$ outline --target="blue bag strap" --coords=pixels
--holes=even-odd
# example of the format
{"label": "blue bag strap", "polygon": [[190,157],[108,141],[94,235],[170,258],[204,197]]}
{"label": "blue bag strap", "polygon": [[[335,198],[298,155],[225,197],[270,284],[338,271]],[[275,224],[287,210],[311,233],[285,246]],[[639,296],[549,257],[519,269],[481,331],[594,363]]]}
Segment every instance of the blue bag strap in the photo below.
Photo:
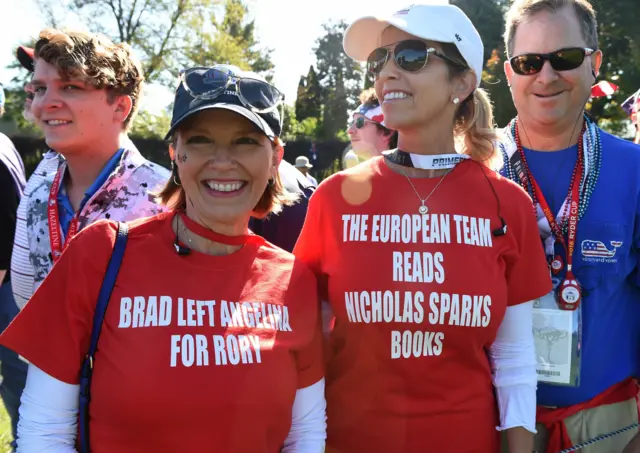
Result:
{"label": "blue bag strap", "polygon": [[116,281],[126,246],[128,233],[128,225],[121,221],[118,225],[118,230],[112,253],[99,294],[94,316],[89,349],[83,362],[81,371],[80,382],[79,409],[79,427],[80,453],[89,453],[89,414],[90,388],[96,350],[103,322],[114,285]]}

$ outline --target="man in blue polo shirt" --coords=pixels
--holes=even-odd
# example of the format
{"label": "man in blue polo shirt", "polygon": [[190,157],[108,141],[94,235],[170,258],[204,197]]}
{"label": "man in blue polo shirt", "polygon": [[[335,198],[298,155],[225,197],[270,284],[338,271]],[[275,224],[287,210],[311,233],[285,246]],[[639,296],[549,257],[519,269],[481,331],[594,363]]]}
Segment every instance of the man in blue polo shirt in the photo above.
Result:
{"label": "man in blue polo shirt", "polygon": [[554,286],[552,293],[536,302],[534,329],[538,359],[538,430],[535,447],[538,452],[556,452],[602,435],[610,435],[580,450],[587,453],[640,452],[630,441],[637,431],[638,409],[635,398],[639,390],[633,378],[640,370],[640,277],[638,273],[640,238],[640,147],[604,132],[583,112],[603,59],[598,43],[597,27],[594,10],[587,0],[516,0],[507,12],[505,42],[510,60],[504,65],[518,115],[505,130],[504,140],[500,143],[505,163],[503,173],[527,189],[535,203],[542,243],[548,258]]}

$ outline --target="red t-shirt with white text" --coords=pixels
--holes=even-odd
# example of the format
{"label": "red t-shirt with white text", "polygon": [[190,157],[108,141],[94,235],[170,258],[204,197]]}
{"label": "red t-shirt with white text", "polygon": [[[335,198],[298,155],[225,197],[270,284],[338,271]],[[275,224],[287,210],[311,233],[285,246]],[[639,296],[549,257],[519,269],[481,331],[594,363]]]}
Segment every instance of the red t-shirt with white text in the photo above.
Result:
{"label": "red t-shirt with white text", "polygon": [[[319,278],[321,297],[329,301],[336,318],[331,338],[327,370],[328,452],[386,452],[490,453],[499,451],[498,420],[487,349],[493,342],[507,307],[545,295],[551,288],[550,276],[540,242],[531,200],[521,188],[495,173],[470,160],[460,163],[443,181],[426,203],[430,213],[419,215],[420,200],[405,177],[391,170],[380,156],[323,181],[311,199],[307,219],[294,253],[311,267]],[[411,179],[422,198],[431,193],[440,178]],[[490,180],[500,200],[500,214],[508,225],[507,235],[496,237],[491,232],[501,226],[496,199],[486,178]]]}
{"label": "red t-shirt with white text", "polygon": [[[210,256],[193,251],[187,256],[179,256],[173,247],[172,212],[131,223],[126,251],[101,331],[91,391],[90,436],[92,453],[197,452],[279,452],[290,428],[295,390],[312,385],[323,378],[322,345],[317,306],[317,286],[312,272],[292,255],[260,239],[227,256]],[[88,227],[74,237],[57,264],[16,319],[0,337],[0,343],[17,352],[50,375],[67,383],[78,384],[81,362],[88,349],[97,296],[116,235],[116,223],[101,221]]]}

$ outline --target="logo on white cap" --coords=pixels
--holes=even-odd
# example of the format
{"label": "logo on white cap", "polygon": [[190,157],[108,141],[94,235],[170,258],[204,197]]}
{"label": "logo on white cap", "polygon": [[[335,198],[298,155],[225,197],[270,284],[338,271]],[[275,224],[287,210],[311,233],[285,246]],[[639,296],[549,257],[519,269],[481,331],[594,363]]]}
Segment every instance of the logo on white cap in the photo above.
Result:
{"label": "logo on white cap", "polygon": [[395,13],[394,16],[397,15],[401,15],[406,14],[410,11],[413,6],[415,6],[416,5],[412,4],[408,6],[404,8],[403,8]]}

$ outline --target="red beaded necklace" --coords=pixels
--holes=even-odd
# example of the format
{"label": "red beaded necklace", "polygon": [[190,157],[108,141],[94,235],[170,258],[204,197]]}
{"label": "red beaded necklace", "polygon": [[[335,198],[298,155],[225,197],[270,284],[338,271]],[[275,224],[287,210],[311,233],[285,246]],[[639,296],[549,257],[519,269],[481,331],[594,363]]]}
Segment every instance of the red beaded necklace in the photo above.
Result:
{"label": "red beaded necklace", "polygon": [[[566,200],[571,199],[571,194],[578,169],[583,165],[583,139],[578,139],[578,151],[577,162],[573,169],[568,189]],[[568,223],[570,203],[565,203],[560,218],[560,223],[559,225],[554,222],[551,226],[553,233],[556,237],[561,236],[565,230]],[[528,177],[531,177],[532,173],[530,171],[519,136],[519,127],[515,127],[515,141],[517,149],[521,156],[522,162]],[[537,215],[536,207],[539,203],[539,196],[535,189],[535,185],[531,184],[530,190],[534,206],[534,212]],[[525,191],[530,192],[524,181],[520,177],[520,182]],[[584,125],[579,137],[582,137],[586,130],[586,125]]]}

